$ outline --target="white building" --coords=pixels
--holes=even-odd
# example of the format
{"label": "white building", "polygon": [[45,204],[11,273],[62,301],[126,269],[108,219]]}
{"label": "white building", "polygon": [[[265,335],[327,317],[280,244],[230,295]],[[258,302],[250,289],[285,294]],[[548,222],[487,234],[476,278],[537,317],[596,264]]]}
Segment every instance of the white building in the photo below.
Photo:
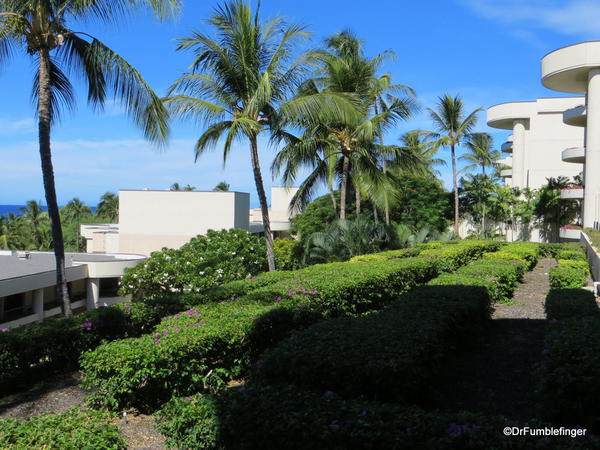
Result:
{"label": "white building", "polygon": [[[23,325],[61,314],[61,307],[56,295],[56,275],[54,253],[45,252],[0,251],[0,328],[10,328]],[[132,267],[146,258],[140,255],[108,254],[66,253],[65,257],[66,273],[71,300],[71,305],[74,310],[83,309],[91,309],[116,303],[125,300],[116,293],[125,268]]]}
{"label": "white building", "polygon": [[[235,228],[257,233],[264,232],[261,209],[249,209],[249,194],[236,192],[121,190],[119,194],[119,224],[81,224],[81,234],[87,239],[87,252],[92,253],[100,253],[109,252],[148,255],[163,248],[179,248],[196,236],[204,234],[210,229],[218,230]],[[298,188],[273,187],[271,191],[271,206],[269,210],[272,231],[275,235],[288,231],[291,227],[289,205]]]}
{"label": "white building", "polygon": [[583,172],[583,165],[563,156],[564,149],[578,148],[583,145],[584,133],[581,128],[569,126],[563,122],[563,111],[581,105],[584,100],[582,97],[568,97],[566,98],[541,98],[536,100],[504,103],[490,107],[487,112],[487,122],[490,127],[507,130],[511,133],[507,140],[501,147],[502,151],[510,155],[498,162],[508,167],[501,172],[507,185],[519,188],[537,189],[547,183],[547,178],[562,176],[573,178]]}

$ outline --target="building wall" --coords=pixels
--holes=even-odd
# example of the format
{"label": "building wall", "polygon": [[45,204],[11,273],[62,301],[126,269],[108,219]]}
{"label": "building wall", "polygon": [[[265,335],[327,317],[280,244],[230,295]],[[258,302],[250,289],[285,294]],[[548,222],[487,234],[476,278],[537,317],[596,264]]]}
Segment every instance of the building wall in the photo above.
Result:
{"label": "building wall", "polygon": [[119,222],[119,252],[147,255],[164,247],[178,248],[197,235],[204,234],[210,229],[218,230],[236,228],[249,230],[249,194],[234,192],[209,192],[193,191],[189,192],[171,191],[120,191]]}

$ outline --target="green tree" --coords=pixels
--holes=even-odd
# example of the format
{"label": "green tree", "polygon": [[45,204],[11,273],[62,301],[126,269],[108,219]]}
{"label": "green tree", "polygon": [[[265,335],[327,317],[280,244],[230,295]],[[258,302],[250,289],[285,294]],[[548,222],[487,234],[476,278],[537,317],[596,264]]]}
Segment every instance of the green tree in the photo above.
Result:
{"label": "green tree", "polygon": [[462,205],[462,210],[470,214],[474,221],[479,224],[479,235],[483,237],[488,237],[487,228],[486,217],[490,208],[491,198],[495,192],[495,182],[489,177],[483,173],[475,175],[470,174],[460,180],[460,186]]}
{"label": "green tree", "polygon": [[71,309],[65,273],[64,248],[62,229],[56,195],[51,150],[51,129],[64,109],[72,109],[75,105],[73,86],[63,68],[78,73],[88,86],[88,101],[96,110],[102,107],[109,92],[113,92],[149,139],[159,141],[166,138],[168,131],[166,111],[159,98],[150,88],[137,71],[120,56],[93,36],[68,28],[68,22],[86,23],[86,21],[111,22],[120,19],[134,8],[147,4],[159,17],[167,17],[178,5],[178,1],[172,0],[0,0],[0,61],[5,62],[14,54],[13,49],[20,48],[33,59],[36,70],[36,75],[33,86],[33,95],[37,102],[39,145],[45,193],[51,225],[56,264],[58,298],[62,301],[63,314],[70,315]]}
{"label": "green tree", "polygon": [[560,227],[564,225],[569,224],[578,216],[580,209],[579,204],[577,200],[567,200],[561,199],[561,190],[570,187],[574,184],[566,177],[560,176],[556,178],[547,178],[547,184],[543,185],[538,191],[536,196],[534,213],[542,229],[542,236],[551,241],[558,242],[560,235]]}
{"label": "green tree", "polygon": [[27,221],[31,228],[33,240],[34,249],[39,250],[43,249],[44,245],[43,230],[43,225],[48,219],[48,215],[43,210],[41,203],[34,200],[27,201],[25,208],[21,208],[21,212],[25,220]]}
{"label": "green tree", "polygon": [[224,181],[222,181],[217,184],[213,190],[214,191],[221,192],[225,192],[229,191],[230,188],[230,184]]}
{"label": "green tree", "polygon": [[119,196],[111,192],[107,192],[102,195],[96,209],[96,215],[103,218],[108,218],[112,222],[118,222],[119,208]]}
{"label": "green tree", "polygon": [[469,163],[461,170],[465,171],[469,171],[479,167],[484,175],[486,174],[486,168],[491,167],[489,168],[495,167],[497,162],[501,155],[499,151],[493,149],[493,140],[492,136],[486,133],[472,133],[466,140],[465,145],[467,152],[460,156],[459,160]]}
{"label": "green tree", "polygon": [[301,79],[306,69],[306,55],[293,60],[293,54],[297,43],[308,35],[304,26],[287,24],[279,17],[264,22],[260,20],[258,10],[253,12],[250,6],[239,0],[220,5],[207,22],[214,30],[214,37],[198,32],[187,38],[179,40],[178,50],[192,50],[195,56],[192,66],[192,72],[185,74],[174,83],[165,102],[176,116],[204,122],[207,127],[195,144],[196,160],[208,149],[216,146],[224,135],[223,160],[225,165],[234,141],[244,138],[249,144],[252,170],[262,213],[269,270],[276,270],[270,221],[259,156],[259,135],[270,129],[272,133],[283,123],[297,123],[299,117],[311,117],[342,112],[349,108],[349,101],[334,101],[332,97],[315,95],[289,100],[289,96]]}
{"label": "green tree", "polygon": [[459,233],[459,197],[458,188],[456,151],[465,141],[469,136],[477,122],[477,114],[483,110],[479,108],[466,115],[462,99],[458,96],[453,97],[447,94],[439,98],[435,109],[427,108],[436,131],[427,132],[428,137],[435,140],[438,147],[446,147],[450,149],[452,166],[454,201],[454,221],[455,233]]}
{"label": "green tree", "polygon": [[79,251],[83,249],[82,238],[80,234],[80,227],[83,217],[93,214],[91,208],[84,203],[78,198],[74,198],[63,207],[60,212],[63,219],[66,224],[71,223],[75,225],[75,251]]}

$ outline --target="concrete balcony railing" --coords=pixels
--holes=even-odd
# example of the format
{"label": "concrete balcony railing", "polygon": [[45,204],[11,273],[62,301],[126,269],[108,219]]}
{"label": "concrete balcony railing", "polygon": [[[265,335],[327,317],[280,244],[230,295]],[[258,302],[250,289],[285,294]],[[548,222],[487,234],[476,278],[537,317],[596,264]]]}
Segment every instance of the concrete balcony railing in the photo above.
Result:
{"label": "concrete balcony railing", "polygon": [[582,229],[573,225],[567,225],[560,228],[559,235],[560,239],[571,240],[575,240],[579,241],[581,239]]}
{"label": "concrete balcony railing", "polygon": [[571,188],[566,188],[561,190],[561,199],[570,200],[579,200],[584,198],[584,191],[583,187],[573,187]]}
{"label": "concrete balcony railing", "polygon": [[563,114],[563,122],[568,125],[581,127],[585,127],[587,124],[587,110],[586,105],[582,105],[566,110]]}
{"label": "concrete balcony railing", "polygon": [[562,161],[570,163],[578,163],[580,164],[585,163],[585,147],[573,147],[565,149],[562,153],[561,156]]}
{"label": "concrete balcony railing", "polygon": [[513,144],[512,140],[509,140],[504,143],[503,143],[501,147],[501,151],[507,153],[512,153],[513,151]]}
{"label": "concrete balcony railing", "polygon": [[512,167],[512,157],[506,157],[508,158],[504,158],[497,161],[497,165],[498,164],[502,166]]}
{"label": "concrete balcony railing", "polygon": [[501,177],[506,178],[512,178],[512,169],[502,169],[500,173]]}

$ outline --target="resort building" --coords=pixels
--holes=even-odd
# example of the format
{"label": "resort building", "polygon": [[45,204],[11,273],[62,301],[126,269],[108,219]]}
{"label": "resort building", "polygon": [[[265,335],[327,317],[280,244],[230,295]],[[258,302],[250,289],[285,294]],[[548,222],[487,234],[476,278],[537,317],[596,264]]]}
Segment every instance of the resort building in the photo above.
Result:
{"label": "resort building", "polygon": [[[542,60],[542,82],[544,86],[554,91],[586,95],[580,98],[579,104],[564,110],[563,121],[574,129],[584,131],[585,135],[583,143],[575,149],[564,150],[563,156],[574,162],[584,164],[583,189],[579,196],[583,198],[582,207],[583,227],[600,229],[600,154],[600,41],[589,41],[575,44],[558,49],[546,55]],[[566,229],[564,233],[570,233],[570,238],[575,238],[579,231]]]}
{"label": "resort building", "polygon": [[[249,209],[250,194],[238,192],[121,190],[119,194],[119,224],[81,224],[81,233],[87,240],[87,253],[100,253],[109,252],[146,255],[163,248],[179,248],[196,236],[204,234],[210,229],[216,230],[236,228],[259,234],[264,231],[261,208]],[[269,210],[271,229],[275,236],[287,232],[291,225],[290,219],[293,215],[289,210],[291,200],[298,188],[273,187],[271,191],[271,206]]]}
{"label": "resort building", "polygon": [[[47,318],[61,314],[61,307],[56,295],[56,275],[54,254],[48,252],[0,251],[0,328],[10,328],[41,321]],[[142,256],[129,254],[106,254],[66,253],[65,260],[67,281],[73,310],[94,309],[98,307],[117,303],[126,299],[118,296],[119,281],[125,269],[133,266],[146,259]]]}
{"label": "resort building", "polygon": [[487,122],[490,127],[507,130],[511,134],[501,148],[508,156],[498,162],[504,167],[501,171],[507,185],[521,189],[525,188],[536,189],[547,183],[547,178],[565,176],[572,179],[583,171],[582,161],[575,156],[584,144],[584,129],[570,126],[563,122],[563,112],[581,105],[584,97],[567,97],[565,98],[542,98],[532,101],[523,101],[504,103],[492,106],[487,111]]}

